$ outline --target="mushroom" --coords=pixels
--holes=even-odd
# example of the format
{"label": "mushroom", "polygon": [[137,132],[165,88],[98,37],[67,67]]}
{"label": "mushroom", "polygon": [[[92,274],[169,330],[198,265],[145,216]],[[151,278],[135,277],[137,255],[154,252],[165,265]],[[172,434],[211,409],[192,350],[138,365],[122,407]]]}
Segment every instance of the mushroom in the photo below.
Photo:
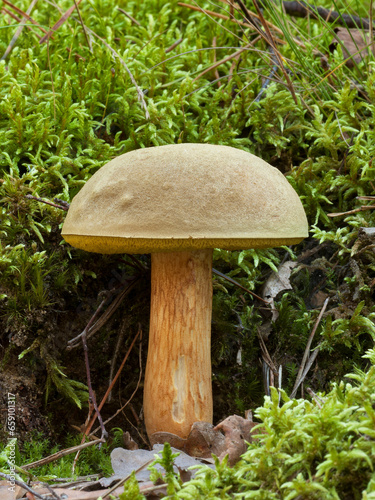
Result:
{"label": "mushroom", "polygon": [[307,236],[308,229],[306,217],[300,199],[280,171],[254,155],[232,147],[204,144],[178,144],[136,150],[117,157],[98,170],[73,199],[62,229],[62,237],[73,246],[84,250],[106,254],[121,253],[140,254],[151,253],[151,305],[148,353],[144,390],[144,413],[146,429],[150,439],[154,433],[171,433],[184,439],[188,436],[192,424],[197,421],[213,422],[210,351],[212,296],[212,255],[214,247],[228,250],[273,247],[298,243]]}

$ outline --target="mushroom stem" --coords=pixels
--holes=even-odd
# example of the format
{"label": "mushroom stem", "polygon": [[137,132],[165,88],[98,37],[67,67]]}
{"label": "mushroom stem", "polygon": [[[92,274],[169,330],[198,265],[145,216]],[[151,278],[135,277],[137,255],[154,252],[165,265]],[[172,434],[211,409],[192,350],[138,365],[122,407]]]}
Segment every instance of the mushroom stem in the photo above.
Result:
{"label": "mushroom stem", "polygon": [[187,437],[194,422],[199,421],[212,422],[211,358],[210,350],[211,338],[212,290],[212,249],[152,254],[151,270],[151,308],[149,342],[144,391],[144,411],[146,428],[149,437],[156,432],[168,432],[183,438]]}

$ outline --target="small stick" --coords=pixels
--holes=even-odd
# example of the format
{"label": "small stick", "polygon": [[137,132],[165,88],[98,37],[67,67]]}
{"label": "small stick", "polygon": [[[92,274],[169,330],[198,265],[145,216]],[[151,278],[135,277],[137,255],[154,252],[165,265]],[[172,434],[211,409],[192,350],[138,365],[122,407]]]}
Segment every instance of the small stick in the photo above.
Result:
{"label": "small stick", "polygon": [[220,277],[225,279],[231,283],[242,289],[264,303],[269,304],[269,301],[266,300],[255,294],[255,293],[244,287],[242,285],[232,278],[222,273],[214,268],[212,270],[214,274],[218,275]]}
{"label": "small stick", "polygon": [[[136,387],[130,397],[126,402],[126,403],[119,408],[115,413],[115,414],[108,418],[104,423],[106,424],[109,422],[125,409],[127,405],[131,402],[139,387],[142,376],[142,358],[141,360],[142,354],[142,332],[141,330],[140,335],[139,361],[140,371]],[[89,437],[93,435],[98,431],[100,427],[97,427],[94,431],[93,430],[89,436]],[[112,390],[113,387],[112,384],[108,390]],[[121,366],[119,370],[118,372],[119,374],[120,369],[122,370]],[[117,373],[116,376],[118,376]],[[109,397],[108,400],[109,402]]]}
{"label": "small stick", "polygon": [[67,10],[60,18],[50,30],[43,36],[39,42],[39,44],[41,44],[45,42],[51,37],[52,37],[53,33],[58,30],[72,14],[76,8],[76,4],[77,6],[83,0],[78,0],[78,2]]}
{"label": "small stick", "polygon": [[66,210],[69,209],[70,205],[71,204],[67,202],[58,198],[54,198],[54,202],[57,203],[59,203],[61,206],[66,207]]}
{"label": "small stick", "polygon": [[[128,284],[117,296],[111,303],[106,310],[90,328],[87,332],[87,338],[89,339],[93,335],[101,328],[117,309],[124,298],[135,286],[139,278],[132,278],[133,281]],[[68,343],[67,350],[74,349],[80,345],[78,342],[84,332],[69,340]],[[117,290],[113,289],[107,292],[105,300],[112,296]],[[94,314],[95,318],[103,307],[102,302],[97,309]]]}
{"label": "small stick", "polygon": [[124,14],[126,16],[135,24],[139,26],[141,26],[141,25],[137,20],[124,10],[122,8],[118,7],[117,6],[117,10],[118,10]]}
{"label": "small stick", "polygon": [[140,490],[142,494],[149,493],[151,493],[156,490],[160,490],[164,488],[164,490],[167,486],[166,484],[163,484],[159,485],[154,485],[150,487],[147,487],[143,489],[140,486]]}
{"label": "small stick", "polygon": [[317,405],[320,409],[322,408],[321,404],[323,404],[326,402],[315,393],[314,392],[311,388],[307,387],[306,390],[314,400]]}
{"label": "small stick", "polygon": [[[276,47],[276,41],[272,34],[266,21],[263,16],[262,12],[260,9],[256,0],[252,0],[257,12],[260,20],[262,24],[266,34],[264,38],[265,40],[272,48],[278,61],[278,64],[283,73],[287,83],[289,90],[296,105],[298,105],[297,97],[294,89],[293,84],[287,72],[283,63],[283,57]],[[237,0],[240,2],[240,6],[243,3],[242,0]],[[258,34],[263,34],[260,30]]]}
{"label": "small stick", "polygon": [[359,212],[372,209],[375,209],[375,205],[371,205],[367,206],[361,206],[360,208],[354,209],[350,211],[338,213],[330,213],[326,215],[329,217],[336,217],[346,215],[350,215]]}
{"label": "small stick", "polygon": [[166,49],[165,50],[165,54],[169,53],[170,52],[176,48],[181,42],[182,44],[183,38],[180,38],[169,47]]}
{"label": "small stick", "polygon": [[[328,22],[348,27],[349,28],[369,29],[370,24],[368,19],[341,13],[328,9],[308,4],[303,1],[300,0],[296,1],[282,1],[283,9],[284,7],[286,13],[291,16],[305,18],[310,16],[316,19],[321,18]],[[260,4],[264,3],[260,0]]]}
{"label": "small stick", "polygon": [[[67,211],[69,207],[63,205],[59,205],[43,199],[38,197],[33,196],[33,195],[28,194],[24,196],[26,197],[26,198],[31,200],[31,199],[54,207],[62,210]],[[59,200],[61,204],[62,201],[63,200]],[[67,202],[62,202],[65,203],[68,205]]]}
{"label": "small stick", "polygon": [[329,301],[329,296],[325,300],[321,310],[310,335],[307,343],[302,361],[299,370],[292,392],[290,396],[291,398],[295,397],[297,391],[300,385],[303,381],[312,365],[319,351],[319,348],[317,348],[310,357],[308,360],[308,358],[311,345],[318,326],[320,322],[325,311]]}
{"label": "small stick", "polygon": [[52,496],[58,500],[62,500],[62,498],[53,490],[51,486],[47,483],[42,482],[43,486],[52,494]]}
{"label": "small stick", "polygon": [[[299,383],[298,386],[300,386],[303,382],[306,376],[315,360],[319,352],[320,348],[320,343],[315,349],[314,351],[308,360],[305,368],[303,372]],[[294,393],[294,395],[293,398],[295,395]]]}
{"label": "small stick", "polygon": [[[203,13],[209,16],[216,17],[225,20],[234,22],[239,25],[248,28],[253,28],[254,25],[252,23],[240,21],[237,19],[232,19],[229,17],[210,10],[204,9],[198,6],[187,4],[182,2],[178,2],[178,5],[184,7]],[[268,21],[267,20],[267,24],[274,30],[281,35],[283,35],[283,31]],[[277,39],[277,43],[286,44],[284,40]],[[253,18],[258,18],[257,14],[252,13]],[[300,41],[298,45],[304,46]]]}
{"label": "small stick", "polygon": [[87,380],[89,391],[90,399],[95,409],[95,414],[99,421],[101,428],[102,432],[101,439],[104,439],[109,436],[104,426],[102,418],[96,402],[96,398],[92,388],[91,379],[90,367],[89,365],[88,350],[86,334],[87,327],[89,327],[90,321],[86,328],[82,337],[81,338],[83,346],[84,352]]}
{"label": "small stick", "polygon": [[260,90],[256,98],[255,98],[254,102],[259,102],[261,99],[263,94],[270,84],[273,78],[276,74],[278,72],[279,66],[277,59],[276,61],[275,53],[272,47],[270,46],[269,45],[269,50],[271,54],[271,58],[273,59],[274,64],[269,75],[266,79],[262,85]]}
{"label": "small stick", "polygon": [[[117,338],[113,356],[111,361],[109,379],[109,386],[110,386],[112,382],[115,369],[118,355],[120,351],[121,346],[123,343],[123,341],[126,329],[129,325],[129,322],[127,317],[125,317],[121,325],[120,330],[120,331]],[[112,399],[112,390],[108,395],[108,403],[110,403]]]}
{"label": "small stick", "polygon": [[25,470],[25,471],[50,463],[75,452],[88,447],[94,445],[104,442],[101,438],[93,441],[88,442],[69,448],[59,451],[49,456],[34,462],[21,466],[21,469]]}
{"label": "small stick", "polygon": [[[131,344],[118,370],[116,374],[106,392],[102,399],[98,409],[101,410],[103,406],[106,401],[108,396],[117,380],[126,362],[135,343],[138,337],[142,332],[141,328],[139,327],[138,331]],[[90,422],[85,430],[83,439],[89,434],[95,421],[98,415],[95,413],[92,418]]]}

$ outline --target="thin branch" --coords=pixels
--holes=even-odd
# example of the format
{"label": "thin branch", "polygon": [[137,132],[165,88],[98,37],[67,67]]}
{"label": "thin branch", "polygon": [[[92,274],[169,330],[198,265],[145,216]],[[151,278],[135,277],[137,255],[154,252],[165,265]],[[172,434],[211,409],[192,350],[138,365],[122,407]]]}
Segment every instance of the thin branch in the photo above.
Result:
{"label": "thin branch", "polygon": [[346,212],[335,213],[331,213],[327,214],[327,216],[332,218],[335,217],[354,214],[359,212],[368,210],[375,209],[375,205],[370,205],[366,206],[362,206],[356,209],[351,210]]}
{"label": "thin branch", "polygon": [[317,406],[318,406],[320,410],[325,402],[325,400],[319,397],[311,388],[307,387],[306,390],[308,393],[314,400]]}
{"label": "thin branch", "polygon": [[[131,279],[133,280],[122,290],[111,303],[103,314],[99,318],[87,331],[87,339],[91,338],[106,322],[112,315],[117,309],[120,304],[126,295],[131,291],[138,281],[139,277]],[[116,288],[106,292],[106,296],[95,312],[93,317],[96,318],[107,300],[113,295],[118,292]],[[69,340],[67,350],[70,350],[79,346],[80,345],[79,341],[83,334],[83,332],[73,338]]]}
{"label": "thin branch", "polygon": [[182,44],[183,38],[181,38],[179,39],[172,44],[171,46],[166,49],[165,50],[165,54],[169,53],[170,52],[176,48],[181,42]]}
{"label": "thin branch", "polygon": [[126,16],[135,24],[139,26],[141,26],[141,25],[137,20],[124,10],[122,8],[118,7],[117,6],[117,10],[124,14]]}
{"label": "thin branch", "polygon": [[[111,362],[110,366],[109,381],[109,386],[111,386],[113,379],[117,361],[118,356],[121,351],[121,346],[122,346],[126,330],[129,326],[129,322],[128,317],[125,317],[121,324],[119,333],[117,337],[116,343],[114,349],[114,353]],[[112,390],[108,395],[108,403],[110,403],[112,399]]]}
{"label": "thin branch", "polygon": [[100,411],[97,406],[96,399],[92,386],[91,379],[91,375],[89,361],[88,352],[87,339],[86,334],[91,325],[95,318],[95,314],[94,314],[87,325],[83,332],[81,339],[83,347],[84,353],[87,381],[89,392],[90,401],[93,405],[95,409],[96,415],[100,423],[102,432],[101,439],[104,439],[108,437],[108,434],[104,426]]}
{"label": "thin branch", "polygon": [[[140,331],[139,354],[139,363],[140,371],[137,383],[135,388],[129,399],[127,400],[125,404],[120,407],[115,413],[104,422],[106,424],[116,417],[119,413],[123,411],[126,407],[132,400],[138,390],[141,380],[143,371],[142,368],[142,331]],[[91,432],[89,436],[92,436],[96,434],[101,427],[97,427],[94,431]],[[123,365],[121,366],[117,372],[116,377],[121,373]],[[134,344],[132,344],[126,354],[126,358],[127,357],[132,348]],[[112,383],[107,392],[112,390],[113,385]],[[133,341],[135,342],[139,332],[139,330],[136,337]]]}
{"label": "thin branch", "polygon": [[95,414],[99,421],[102,430],[101,439],[104,440],[109,436],[106,430],[99,410],[97,404],[95,395],[92,387],[91,378],[90,366],[89,364],[88,349],[86,335],[86,331],[81,338],[83,346],[87,378],[87,382],[88,386],[90,399],[95,409]]}
{"label": "thin branch", "polygon": [[46,34],[39,42],[39,44],[41,44],[45,42],[51,37],[52,37],[53,33],[59,29],[72,14],[76,8],[81,2],[83,0],[78,0],[75,4],[66,11],[55,24]]}
{"label": "thin branch", "polygon": [[77,451],[88,447],[94,445],[104,442],[101,438],[97,440],[88,442],[69,448],[59,451],[49,456],[37,461],[21,466],[21,469],[26,470],[32,469],[52,462]]}
{"label": "thin branch", "polygon": [[[350,28],[356,28],[368,30],[370,26],[369,19],[359,17],[334,11],[321,7],[317,7],[300,0],[296,1],[282,1],[282,5],[286,13],[291,16],[304,18],[311,17],[317,19],[321,18],[327,22],[333,23]],[[258,0],[262,6],[266,7],[265,2]]]}
{"label": "thin branch", "polygon": [[[192,5],[181,2],[179,2],[178,5],[193,10],[204,13],[206,15],[213,18],[215,17],[223,20],[230,21],[235,23],[241,27],[251,28],[258,33],[260,32],[254,28],[254,24],[248,21],[244,22],[237,19],[226,16],[210,10],[204,9],[199,6]],[[275,31],[281,35],[283,35],[283,31],[278,28],[268,21],[266,21],[269,26]],[[243,42],[242,38],[233,33],[222,25],[219,26],[224,29]],[[284,45],[288,43],[281,39],[275,38],[276,42]],[[304,47],[304,45],[300,42],[295,40],[295,42]],[[252,13],[255,18],[259,17],[257,15]]]}
{"label": "thin branch", "polygon": [[316,358],[319,351],[319,347],[318,346],[309,358],[310,348],[317,329],[328,304],[329,300],[329,296],[325,301],[320,312],[310,335],[306,346],[304,354],[294,386],[291,394],[290,395],[291,398],[295,397],[297,391],[299,387],[303,381]]}
{"label": "thin branch", "polygon": [[220,277],[225,279],[231,283],[242,289],[264,303],[268,304],[270,303],[266,300],[255,294],[255,293],[244,287],[242,285],[232,278],[222,273],[214,268],[212,268],[213,273],[219,276]]}
{"label": "thin branch", "polygon": [[25,195],[26,198],[31,200],[31,199],[54,207],[65,211],[68,211],[69,205],[67,202],[63,202],[63,200],[59,200],[60,203],[63,203],[61,204],[56,204],[38,197],[36,197],[32,195],[26,194],[28,195]]}
{"label": "thin branch", "polygon": [[[269,75],[265,80],[261,87],[261,88],[258,94],[254,100],[250,105],[248,110],[253,103],[254,102],[259,102],[261,99],[264,93],[270,84],[273,78],[276,74],[278,72],[279,66],[275,60],[274,62],[275,64],[273,65]],[[271,58],[275,58],[274,52],[271,46],[269,47],[271,54]]]}
{"label": "thin branch", "polygon": [[[138,331],[133,340],[115,376],[103,397],[98,409],[101,410],[106,401],[108,396],[117,380],[131,352],[138,337],[142,332],[141,328],[139,327]],[[98,415],[94,414],[90,422],[86,428],[84,433],[84,437],[85,436],[89,435],[93,425],[95,422],[97,416]]]}
{"label": "thin branch", "polygon": [[[269,45],[271,46],[278,61],[279,66],[282,71],[290,92],[296,105],[298,105],[297,97],[294,89],[293,84],[284,65],[283,61],[283,57],[279,51],[276,45],[276,40],[272,34],[266,21],[263,16],[263,14],[260,9],[258,5],[257,0],[253,0],[253,3],[257,11],[259,17],[267,36],[265,38]],[[242,4],[242,0],[238,0],[241,2]]]}

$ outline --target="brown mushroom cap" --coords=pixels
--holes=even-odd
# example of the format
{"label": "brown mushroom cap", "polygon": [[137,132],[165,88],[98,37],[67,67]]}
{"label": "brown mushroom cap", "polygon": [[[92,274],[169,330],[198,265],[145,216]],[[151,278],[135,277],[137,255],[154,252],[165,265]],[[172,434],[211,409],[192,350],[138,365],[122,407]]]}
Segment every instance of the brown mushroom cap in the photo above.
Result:
{"label": "brown mushroom cap", "polygon": [[101,168],[85,185],[73,200],[63,226],[62,233],[65,240],[74,246],[88,251],[108,254],[115,253],[148,253],[164,251],[181,251],[205,248],[241,249],[270,247],[297,243],[307,236],[308,228],[306,217],[300,199],[280,171],[254,155],[232,147],[204,144],[177,144],[136,150],[117,157]]}

